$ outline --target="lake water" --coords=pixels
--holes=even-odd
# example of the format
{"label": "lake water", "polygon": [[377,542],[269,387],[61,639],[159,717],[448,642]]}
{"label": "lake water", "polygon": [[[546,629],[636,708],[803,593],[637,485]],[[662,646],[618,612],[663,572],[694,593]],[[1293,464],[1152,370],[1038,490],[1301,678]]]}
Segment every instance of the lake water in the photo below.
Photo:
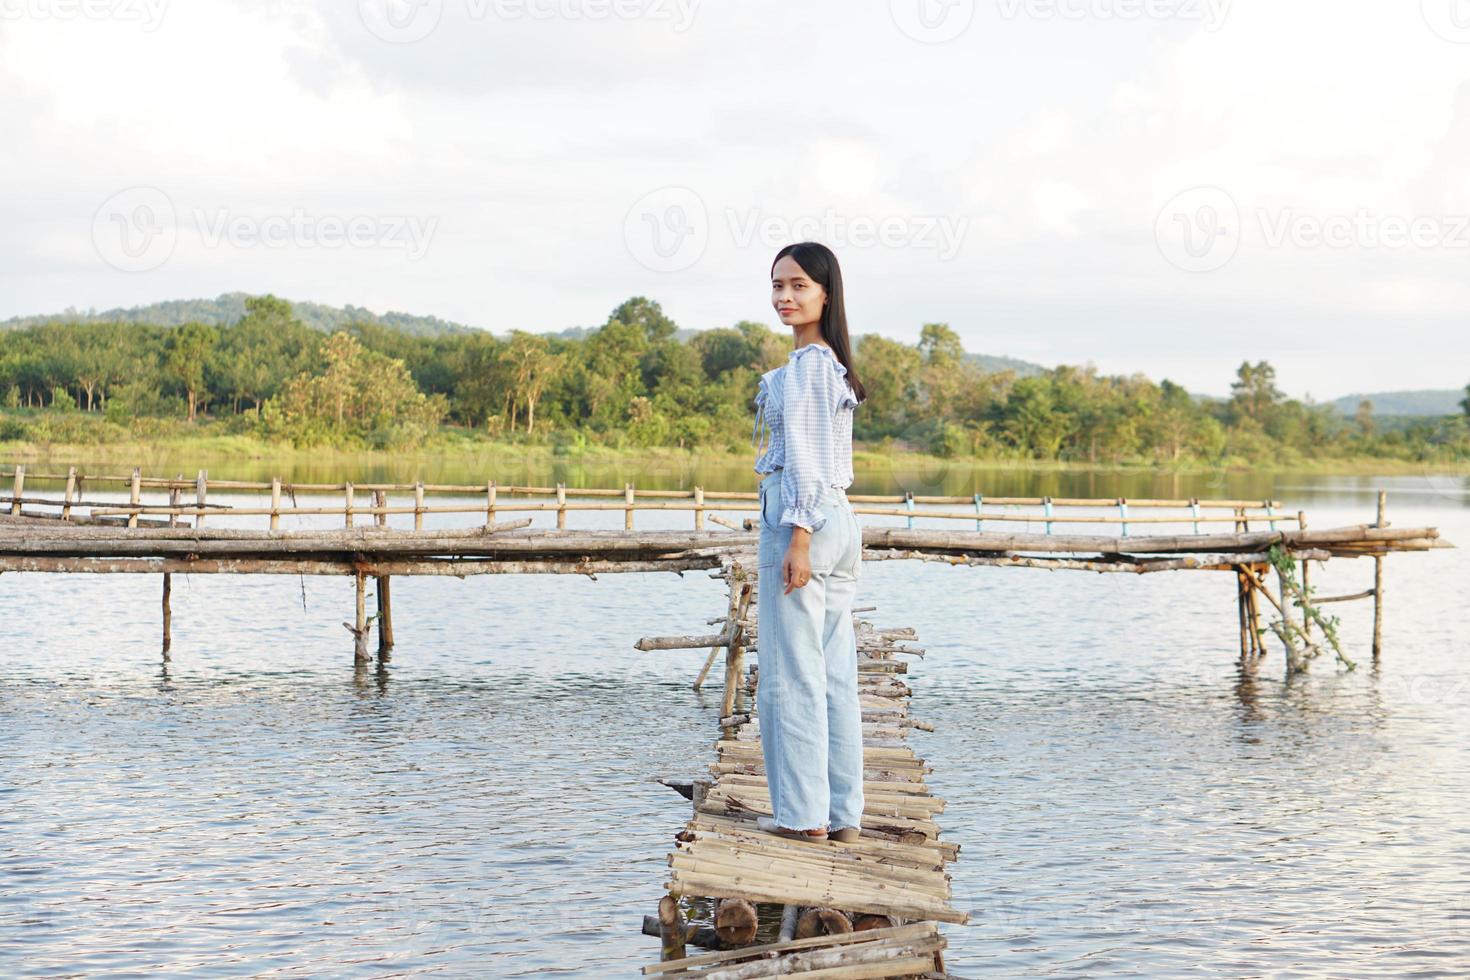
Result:
{"label": "lake water", "polygon": [[[704,651],[636,652],[641,635],[693,632],[724,611],[723,584],[704,573],[403,579],[394,582],[395,652],[386,670],[351,665],[352,584],[332,578],[174,576],[172,662],[160,663],[158,576],[0,575],[5,678],[0,690],[0,974],[23,976],[634,976],[659,950],[639,929],[663,892],[666,853],[690,806],[656,779],[703,774],[712,757],[719,705],[718,670],[704,693],[691,691]],[[938,726],[911,743],[935,767],[930,786],[950,803],[939,819],[945,838],[961,844],[953,896],[972,924],[946,927],[949,969],[962,976],[1466,976],[1470,960],[1470,550],[1390,556],[1384,659],[1370,660],[1371,601],[1334,605],[1356,672],[1322,661],[1288,684],[1274,639],[1255,677],[1240,672],[1233,575],[1187,573],[1129,576],[870,561],[858,600],[878,626],[914,626],[929,655],[911,666],[914,713]],[[1465,479],[1274,476],[1124,479],[1114,475],[951,472],[861,477],[853,492],[918,487],[920,492],[1272,495],[1307,511],[1312,528],[1371,522],[1376,488],[1387,488],[1395,525],[1430,525],[1470,549],[1470,502]],[[1372,562],[1340,559],[1312,575],[1324,595],[1371,586]],[[639,527],[689,527],[688,515],[638,514]],[[574,526],[622,526],[615,512],[573,516]],[[754,475],[735,473],[708,485],[754,487]],[[260,475],[214,466],[212,477]]]}

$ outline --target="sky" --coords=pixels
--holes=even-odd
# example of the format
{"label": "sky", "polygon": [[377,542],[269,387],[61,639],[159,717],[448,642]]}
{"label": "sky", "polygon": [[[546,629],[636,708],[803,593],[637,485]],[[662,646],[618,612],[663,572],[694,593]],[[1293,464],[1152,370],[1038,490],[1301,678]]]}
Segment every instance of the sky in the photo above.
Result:
{"label": "sky", "polygon": [[753,319],[784,330],[770,305],[769,264],[782,244],[812,238],[834,247],[843,268],[851,331],[915,342],[924,323],[949,323],[970,351],[1173,380],[1200,394],[1224,395],[1241,361],[1270,360],[1286,393],[1322,401],[1357,392],[1464,387],[1470,366],[1470,0],[336,0],[0,0],[0,318],[219,295],[230,290],[436,316],[503,332],[599,325],[627,297],[650,296],[682,327],[702,329]]}

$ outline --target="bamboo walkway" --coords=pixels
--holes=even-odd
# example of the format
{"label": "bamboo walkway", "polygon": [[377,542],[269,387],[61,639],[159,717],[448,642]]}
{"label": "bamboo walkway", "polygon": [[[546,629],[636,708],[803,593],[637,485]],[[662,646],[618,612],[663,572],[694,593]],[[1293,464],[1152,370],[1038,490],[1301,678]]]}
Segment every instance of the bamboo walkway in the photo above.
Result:
{"label": "bamboo walkway", "polygon": [[[755,576],[739,559],[726,563],[719,575],[729,583],[733,616],[738,633],[728,677],[725,707],[711,780],[665,781],[694,801],[694,811],[668,858],[671,873],[658,915],[645,919],[645,931],[663,939],[663,959],[642,972],[674,977],[738,978],[792,974],[828,978],[944,976],[942,923],[965,923],[969,915],[952,907],[947,864],[958,856],[958,845],[941,840],[936,817],[946,804],[930,793],[923,777],[932,770],[907,742],[910,732],[934,730],[909,712],[911,689],[904,681],[911,657],[924,657],[911,627],[880,629],[855,614],[865,761],[865,806],[861,839],[852,843],[789,840],[756,830],[756,816],[772,814],[754,709],[759,663],[739,677],[744,652],[758,643]],[[687,956],[690,944],[713,948],[717,952]],[[639,643],[640,648],[667,648],[655,637]],[[774,941],[749,946],[763,930]]]}

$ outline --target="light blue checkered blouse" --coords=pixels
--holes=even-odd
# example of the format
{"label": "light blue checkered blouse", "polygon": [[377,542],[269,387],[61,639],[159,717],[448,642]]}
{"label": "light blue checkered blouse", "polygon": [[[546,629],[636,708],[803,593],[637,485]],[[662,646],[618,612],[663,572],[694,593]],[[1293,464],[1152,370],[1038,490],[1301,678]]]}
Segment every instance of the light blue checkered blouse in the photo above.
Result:
{"label": "light blue checkered blouse", "polygon": [[[812,342],[790,352],[788,363],[761,376],[756,401],[756,421],[751,440],[756,449],[755,471],[763,475],[782,467],[781,483],[783,508],[780,524],[804,527],[815,534],[827,520],[818,510],[822,487],[848,488],[853,481],[851,446],[853,410],[859,402],[846,378],[847,370],[830,347]],[[763,452],[760,430],[762,421],[770,438]]]}

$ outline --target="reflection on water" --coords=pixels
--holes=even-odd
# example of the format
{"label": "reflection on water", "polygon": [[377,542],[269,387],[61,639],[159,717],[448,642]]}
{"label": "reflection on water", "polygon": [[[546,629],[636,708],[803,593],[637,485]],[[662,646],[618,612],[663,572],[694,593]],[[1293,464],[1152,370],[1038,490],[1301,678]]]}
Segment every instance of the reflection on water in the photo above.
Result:
{"label": "reflection on water", "polygon": [[[173,662],[159,664],[157,577],[0,575],[6,678],[0,693],[0,974],[86,976],[151,973],[221,975],[630,976],[657,956],[657,941],[638,933],[663,891],[665,855],[689,805],[654,779],[701,773],[712,758],[720,691],[690,691],[703,652],[635,652],[639,635],[689,631],[724,608],[719,584],[702,573],[404,580],[395,583],[396,655],[388,668],[352,669],[349,581],[286,577],[175,576]],[[971,911],[971,926],[945,926],[957,975],[1464,975],[1470,968],[1468,781],[1470,746],[1470,560],[1462,550],[1390,557],[1385,661],[1375,670],[1368,657],[1369,603],[1334,606],[1358,672],[1317,664],[1312,675],[1284,683],[1276,645],[1255,676],[1238,671],[1233,579],[1205,574],[1102,575],[870,562],[859,601],[881,625],[915,625],[929,656],[913,665],[914,710],[939,728],[912,736],[948,806],[939,821],[963,848],[953,871],[956,904]],[[1390,480],[1339,481],[1294,477],[1251,493],[1309,505],[1314,528],[1371,520],[1374,487],[1389,486],[1391,518],[1439,525],[1447,538],[1470,545],[1466,502]],[[1323,592],[1354,592],[1371,584],[1371,564],[1340,561],[1312,574]],[[1118,494],[1105,480],[1095,488],[1030,485],[999,492]]]}

